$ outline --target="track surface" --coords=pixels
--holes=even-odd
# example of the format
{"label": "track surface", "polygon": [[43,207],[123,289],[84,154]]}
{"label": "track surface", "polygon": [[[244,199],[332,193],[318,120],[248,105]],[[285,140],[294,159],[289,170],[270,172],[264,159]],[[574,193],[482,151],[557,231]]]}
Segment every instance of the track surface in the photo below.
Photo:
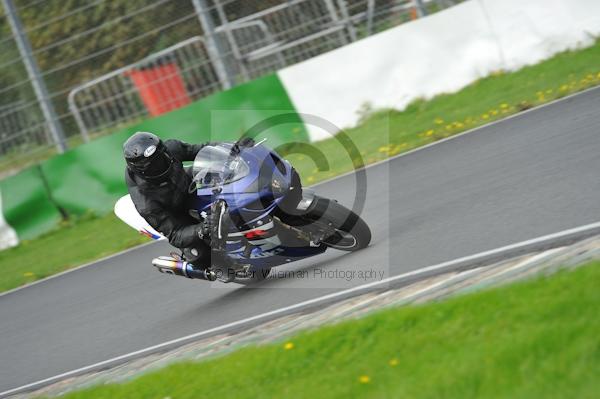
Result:
{"label": "track surface", "polygon": [[[233,284],[223,286],[161,275],[148,266],[151,258],[168,251],[166,243],[154,244],[0,297],[0,392],[186,335],[364,283],[364,279],[326,278],[314,270],[345,271],[374,269],[388,277],[434,264],[600,220],[600,88],[579,95],[373,167],[368,169],[368,198],[363,215],[374,232],[372,246],[351,256],[332,251],[311,260],[286,266],[284,270],[306,270],[306,278],[282,278],[271,280],[258,289],[245,289]],[[335,198],[348,205],[354,195],[354,176],[346,176],[317,187],[317,193]]]}

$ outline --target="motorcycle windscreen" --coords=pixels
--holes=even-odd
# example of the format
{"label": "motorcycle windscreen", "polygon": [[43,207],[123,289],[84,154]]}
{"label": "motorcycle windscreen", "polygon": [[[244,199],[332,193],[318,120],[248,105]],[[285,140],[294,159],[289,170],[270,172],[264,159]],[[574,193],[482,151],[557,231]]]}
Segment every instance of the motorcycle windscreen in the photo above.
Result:
{"label": "motorcycle windscreen", "polygon": [[192,186],[196,189],[215,187],[221,185],[229,184],[245,177],[250,173],[249,165],[237,154],[231,154],[230,149],[231,145],[222,143],[217,145],[206,145],[196,155],[193,165],[193,181]]}
{"label": "motorcycle windscreen", "polygon": [[166,238],[150,226],[148,222],[139,214],[129,194],[117,200],[114,208],[114,212],[118,218],[131,227],[138,231],[139,233],[155,240],[161,240]]}

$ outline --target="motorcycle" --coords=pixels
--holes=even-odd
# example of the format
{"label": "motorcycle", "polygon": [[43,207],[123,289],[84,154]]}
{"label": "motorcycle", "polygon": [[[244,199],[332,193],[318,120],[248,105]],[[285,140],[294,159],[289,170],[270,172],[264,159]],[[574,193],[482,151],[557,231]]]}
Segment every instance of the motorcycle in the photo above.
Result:
{"label": "motorcycle", "polygon": [[[361,217],[337,202],[317,195],[310,189],[301,189],[299,177],[289,162],[262,144],[264,140],[249,147],[240,148],[236,143],[221,143],[204,146],[198,153],[189,171],[192,177],[190,193],[194,195],[194,207],[189,213],[198,219],[211,217],[211,245],[218,248],[237,266],[230,276],[219,275],[216,267],[200,270],[187,262],[184,256],[173,254],[156,258],[151,262],[160,272],[180,276],[246,284],[256,283],[267,278],[272,268],[324,253],[329,248],[352,252],[367,247],[371,239],[371,230]],[[166,239],[151,227],[137,212],[130,197],[126,195],[116,202],[115,213],[120,219],[141,233],[155,240]]]}

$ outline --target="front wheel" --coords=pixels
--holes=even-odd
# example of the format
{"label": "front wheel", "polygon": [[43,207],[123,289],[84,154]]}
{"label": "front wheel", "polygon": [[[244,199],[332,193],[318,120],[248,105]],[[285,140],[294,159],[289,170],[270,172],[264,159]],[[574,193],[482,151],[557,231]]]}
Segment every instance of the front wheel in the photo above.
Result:
{"label": "front wheel", "polygon": [[364,220],[358,215],[335,201],[326,198],[315,196],[314,201],[316,201],[315,205],[304,217],[311,220],[311,230],[316,230],[323,235],[320,242],[328,246],[339,250],[352,252],[367,247],[371,240],[371,230]]}

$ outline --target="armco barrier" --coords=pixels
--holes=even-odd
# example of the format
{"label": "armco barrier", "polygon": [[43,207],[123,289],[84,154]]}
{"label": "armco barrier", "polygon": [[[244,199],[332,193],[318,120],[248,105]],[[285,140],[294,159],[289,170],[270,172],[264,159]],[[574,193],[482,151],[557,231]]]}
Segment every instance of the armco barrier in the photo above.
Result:
{"label": "armco barrier", "polygon": [[[18,174],[0,181],[0,190],[2,194],[2,211],[7,222],[16,232],[20,240],[32,238],[54,228],[61,219],[61,214],[55,204],[50,198],[39,166],[35,166],[22,171]],[[8,246],[12,242],[2,242],[0,246]]]}
{"label": "armco barrier", "polygon": [[125,164],[122,158],[122,144],[128,136],[127,132],[122,131],[79,147],[73,150],[44,162],[41,166],[53,198],[68,214],[79,215],[91,210],[100,214],[108,212],[112,207],[117,198],[125,194],[124,171]]}
{"label": "armco barrier", "polygon": [[[294,111],[293,107],[277,76],[271,75],[223,92],[218,93],[174,111],[148,120],[107,137],[102,138],[44,162],[42,168],[54,200],[69,213],[78,214],[91,210],[101,213],[111,210],[116,200],[127,192],[124,182],[124,162],[122,158],[122,144],[132,134],[137,131],[151,131],[165,139],[175,138],[194,143],[211,141],[236,140],[247,129],[256,123],[276,113]],[[305,142],[309,139],[300,117],[298,115],[294,123],[273,127],[263,136],[269,139],[268,144],[274,147],[280,144],[297,141]],[[212,119],[212,111],[218,112],[221,117]]]}
{"label": "armco barrier", "polygon": [[[12,225],[20,239],[32,238],[53,228],[61,218],[59,208],[68,214],[77,215],[92,211],[102,214],[111,210],[116,200],[127,192],[123,179],[125,166],[122,156],[122,144],[135,131],[152,131],[165,139],[175,138],[194,143],[210,141],[235,140],[246,130],[263,119],[279,113],[295,113],[294,108],[277,75],[270,75],[223,92],[218,93],[179,109],[145,121],[62,154],[0,182],[0,191],[3,197],[3,212],[8,223],[7,232]],[[289,123],[269,128],[261,138],[266,137],[270,146],[275,147],[284,143],[308,141],[308,135],[300,117],[296,115]],[[7,235],[3,246],[15,245],[14,236]]]}
{"label": "armco barrier", "polygon": [[[150,119],[127,129],[127,132],[132,133],[139,130],[155,132],[165,138],[176,138],[191,142],[196,142],[220,140],[234,140],[240,137],[243,132],[265,118],[283,112],[296,111],[276,73],[273,74],[233,88],[224,92],[217,93],[165,115]],[[293,123],[275,127],[269,130],[265,136],[269,138],[269,145],[275,147],[279,144],[297,141],[304,142],[308,140],[308,135],[300,116]]]}

